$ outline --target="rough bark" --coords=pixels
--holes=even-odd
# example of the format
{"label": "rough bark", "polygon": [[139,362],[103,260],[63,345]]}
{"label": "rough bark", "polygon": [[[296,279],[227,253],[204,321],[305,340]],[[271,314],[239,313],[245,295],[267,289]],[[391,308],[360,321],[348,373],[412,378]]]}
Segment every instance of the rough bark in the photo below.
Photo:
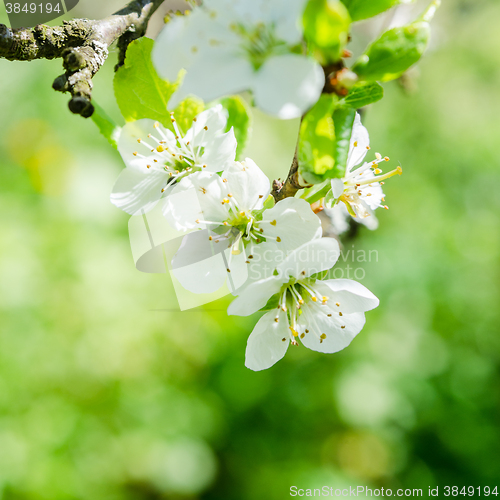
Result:
{"label": "rough bark", "polygon": [[94,110],[91,100],[92,79],[108,57],[108,47],[118,39],[119,59],[116,69],[123,63],[127,46],[133,40],[144,36],[150,17],[165,0],[134,0],[113,15],[101,20],[76,19],[64,22],[62,26],[53,27],[38,25],[32,28],[11,29],[0,23],[0,57],[10,60],[27,61],[38,59],[47,59],[62,58],[65,73],[56,78],[52,87],[58,91],[71,93],[72,97],[68,104],[71,111],[84,117],[90,117]]}

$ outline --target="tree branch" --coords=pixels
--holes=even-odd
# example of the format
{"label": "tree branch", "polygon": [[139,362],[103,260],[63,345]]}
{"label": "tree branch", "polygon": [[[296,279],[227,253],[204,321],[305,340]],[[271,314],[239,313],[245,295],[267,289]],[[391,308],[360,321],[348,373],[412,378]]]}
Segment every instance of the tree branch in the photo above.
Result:
{"label": "tree branch", "polygon": [[299,166],[298,161],[298,147],[297,145],[292,163],[287,178],[283,184],[278,180],[274,180],[271,193],[275,200],[277,202],[287,197],[293,197],[299,190],[311,186],[301,184],[298,169]]}
{"label": "tree branch", "polygon": [[0,57],[10,60],[27,61],[42,59],[62,58],[65,73],[54,80],[53,88],[58,91],[71,93],[72,98],[69,102],[69,107],[72,112],[87,118],[92,115],[94,108],[91,102],[92,79],[108,57],[108,47],[118,39],[119,61],[115,69],[123,64],[127,46],[133,40],[144,36],[150,17],[165,0],[133,0],[125,7],[111,16],[101,20],[76,19],[63,22],[63,26],[53,27],[38,25],[33,28],[20,28],[12,30],[4,25],[0,24]]}

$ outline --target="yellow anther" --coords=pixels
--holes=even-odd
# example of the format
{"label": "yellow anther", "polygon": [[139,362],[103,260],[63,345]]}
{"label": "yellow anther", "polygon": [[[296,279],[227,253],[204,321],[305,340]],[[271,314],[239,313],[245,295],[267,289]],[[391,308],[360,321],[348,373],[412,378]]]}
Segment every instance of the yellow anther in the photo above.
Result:
{"label": "yellow anther", "polygon": [[381,160],[382,158],[381,154],[377,152],[376,151],[375,156],[377,159],[377,160]]}
{"label": "yellow anther", "polygon": [[341,312],[339,312],[339,316],[343,316],[343,313]]}
{"label": "yellow anther", "polygon": [[389,161],[390,159],[390,158],[386,156],[385,158],[384,156],[384,160],[386,161]]}
{"label": "yellow anther", "polygon": [[270,222],[271,225],[276,226],[277,222],[276,220],[272,220],[274,221]]}
{"label": "yellow anther", "polygon": [[304,304],[304,300],[303,299],[299,299],[299,304],[302,304],[300,305]]}
{"label": "yellow anther", "polygon": [[138,154],[138,152],[133,152],[133,156],[137,156]]}
{"label": "yellow anther", "polygon": [[160,154],[162,151],[163,153],[164,149],[162,145],[158,145],[157,150]]}
{"label": "yellow anther", "polygon": [[345,329],[345,325],[340,327],[342,328],[340,329]]}
{"label": "yellow anther", "polygon": [[157,120],[154,124],[154,128],[158,128],[160,124],[159,123]]}
{"label": "yellow anther", "polygon": [[202,167],[202,168],[206,168],[207,166],[205,163]]}
{"label": "yellow anther", "polygon": [[340,303],[338,302],[336,302],[336,306],[340,307]]}
{"label": "yellow anther", "polygon": [[277,237],[276,240],[277,242],[281,242],[281,238],[279,237]]}
{"label": "yellow anther", "polygon": [[300,336],[301,340],[302,339],[305,337],[305,333],[302,333]]}
{"label": "yellow anther", "polygon": [[313,296],[312,299],[315,303],[317,301],[317,297]]}
{"label": "yellow anther", "polygon": [[208,127],[206,125],[204,128],[205,131],[208,131]]}
{"label": "yellow anther", "polygon": [[213,240],[212,236],[209,236],[208,240],[209,238],[209,241],[211,241]]}
{"label": "yellow anther", "polygon": [[151,167],[151,165],[147,165],[147,168],[150,169]]}
{"label": "yellow anther", "polygon": [[324,340],[325,339],[327,338],[326,334],[324,333],[323,332],[320,336],[320,338]]}
{"label": "yellow anther", "polygon": [[370,146],[366,146],[366,149],[369,150],[371,149]]}
{"label": "yellow anther", "polygon": [[382,172],[382,170],[378,168],[374,170],[374,173],[377,174],[381,174]]}
{"label": "yellow anther", "polygon": [[354,147],[357,147],[358,146],[358,142],[356,140],[353,144]]}

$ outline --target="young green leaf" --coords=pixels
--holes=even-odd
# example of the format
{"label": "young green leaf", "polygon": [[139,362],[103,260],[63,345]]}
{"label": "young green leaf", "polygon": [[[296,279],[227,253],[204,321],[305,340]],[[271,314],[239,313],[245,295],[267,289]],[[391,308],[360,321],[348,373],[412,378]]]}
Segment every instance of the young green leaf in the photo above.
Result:
{"label": "young green leaf", "polygon": [[[201,99],[194,97],[188,97],[179,103],[179,105],[175,108],[174,113],[175,119],[180,130],[184,133],[193,125],[193,118],[203,111],[205,107],[204,103]],[[170,118],[169,121],[170,124]]]}
{"label": "young green leaf", "polygon": [[333,115],[333,120],[336,133],[336,139],[334,157],[336,163],[341,174],[336,177],[344,176],[346,168],[349,150],[349,146],[352,133],[352,129],[356,113],[355,109],[349,108],[337,108]]}
{"label": "young green leaf", "polygon": [[335,94],[323,94],[315,106],[306,114],[301,123],[298,150],[298,154],[299,172],[306,182],[313,184],[319,183],[323,181],[327,178],[338,176],[334,157],[335,145],[335,130],[332,116],[338,99]]}
{"label": "young green leaf", "polygon": [[409,2],[406,0],[342,0],[342,1],[348,10],[353,22],[372,17],[377,15],[387,10],[396,5]]}
{"label": "young green leaf", "polygon": [[345,98],[338,103],[341,105],[356,109],[366,106],[383,98],[384,92],[382,86],[375,82],[359,82],[353,87]]}
{"label": "young green leaf", "polygon": [[383,33],[381,37],[370,45],[365,52],[351,69],[362,79],[370,81],[388,81],[397,78],[420,59],[428,44],[430,33],[430,27],[428,21],[417,21],[407,26],[394,28]]}
{"label": "young green leaf", "polygon": [[[314,203],[327,195],[331,189],[330,178],[340,178],[344,176],[346,168],[350,141],[352,133],[352,129],[356,112],[354,109],[346,107],[338,107],[334,110],[332,118],[335,132],[335,140],[333,144],[333,149],[332,154],[335,168],[330,171],[328,176],[323,177],[324,182],[322,186],[315,186],[306,192],[304,198],[310,203]],[[307,177],[304,177],[307,182]]]}
{"label": "young green leaf", "polygon": [[214,104],[220,103],[228,111],[228,120],[225,132],[229,131],[231,127],[234,127],[234,131],[237,143],[236,159],[241,158],[242,155],[251,131],[251,122],[250,109],[247,103],[239,96],[230,96],[217,100]]}
{"label": "young green leaf", "polygon": [[122,114],[126,121],[132,121],[144,118],[156,120],[167,126],[171,125],[169,112],[167,110],[167,104],[177,85],[161,79],[154,68],[151,59],[151,51],[154,43],[151,39],[144,37],[132,42],[127,49],[125,64],[115,73],[114,84],[115,96]]}
{"label": "young green leaf", "polygon": [[347,10],[340,0],[309,0],[303,15],[304,36],[310,48],[320,63],[324,65],[338,61],[341,57],[341,52],[348,40],[349,30],[351,20]]}
{"label": "young green leaf", "polygon": [[102,107],[97,104],[95,100],[93,100],[93,104],[95,109],[93,114],[91,118],[97,126],[102,134],[115,149],[117,149],[118,141],[119,136],[121,131],[121,127],[116,124],[113,119],[109,117]]}

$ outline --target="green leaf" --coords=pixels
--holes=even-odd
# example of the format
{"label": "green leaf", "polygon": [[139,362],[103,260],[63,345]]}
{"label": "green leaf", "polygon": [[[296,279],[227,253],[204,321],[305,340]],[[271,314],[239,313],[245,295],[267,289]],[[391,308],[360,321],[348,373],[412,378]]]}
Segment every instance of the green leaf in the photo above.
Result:
{"label": "green leaf", "polygon": [[355,109],[349,108],[337,108],[333,115],[333,119],[336,135],[336,139],[334,157],[336,163],[342,174],[337,177],[342,177],[345,173],[345,172],[349,150],[349,146],[352,133],[352,129],[356,113]]}
{"label": "green leaf", "polygon": [[240,158],[242,155],[250,135],[251,129],[251,121],[250,108],[241,96],[231,96],[214,101],[213,105],[220,103],[228,111],[228,120],[225,132],[229,131],[231,127],[234,127],[234,131],[237,143],[236,159]]}
{"label": "green leaf", "polygon": [[338,104],[355,109],[361,108],[375,102],[383,98],[384,92],[382,86],[375,82],[358,82],[349,92],[349,94]]}
{"label": "green leaf", "polygon": [[[189,128],[193,125],[193,118],[203,111],[205,107],[204,103],[201,99],[194,97],[188,97],[179,103],[179,105],[175,108],[174,113],[175,119],[180,130],[184,135]],[[170,116],[169,121],[170,123]]]}
{"label": "green leaf", "polygon": [[343,4],[346,6],[353,21],[357,21],[375,16],[391,8],[392,7],[401,3],[409,3],[404,0],[342,0]]}
{"label": "green leaf", "polygon": [[335,143],[336,138],[334,124],[332,116],[338,99],[336,95],[332,94],[323,94],[315,105],[303,118],[300,129],[298,153],[299,172],[307,183],[316,184],[322,182],[327,178],[338,176],[334,159]]}
{"label": "green leaf", "polygon": [[382,34],[380,38],[371,44],[351,69],[362,79],[372,81],[388,81],[397,78],[420,59],[428,44],[430,33],[429,23],[425,21],[417,21],[407,26],[394,28]]}
{"label": "green leaf", "polygon": [[97,104],[95,100],[93,100],[94,112],[91,117],[93,121],[97,126],[102,134],[115,149],[117,149],[118,143],[118,139],[121,131],[121,127],[116,124],[113,119],[109,117],[102,107]]}
{"label": "green leaf", "polygon": [[167,110],[167,103],[176,88],[177,84],[162,80],[158,75],[152,64],[151,55],[154,40],[145,37],[132,41],[127,50],[125,64],[116,73],[114,79],[115,96],[121,112],[126,121],[132,121],[144,118],[148,118],[159,121],[166,126],[171,127],[170,116]]}
{"label": "green leaf", "polygon": [[[335,168],[330,171],[326,182],[318,189],[311,188],[305,195],[305,199],[311,204],[326,196],[331,188],[329,180],[336,177],[340,178],[344,176],[346,168],[353,123],[356,113],[355,109],[344,107],[339,107],[334,110],[332,118],[335,132],[335,139],[332,146],[332,155]],[[306,181],[309,179],[304,177]]]}
{"label": "green leaf", "polygon": [[340,0],[309,0],[303,16],[304,35],[309,47],[321,64],[324,65],[340,60],[342,50],[347,44],[351,19],[347,10]]}

